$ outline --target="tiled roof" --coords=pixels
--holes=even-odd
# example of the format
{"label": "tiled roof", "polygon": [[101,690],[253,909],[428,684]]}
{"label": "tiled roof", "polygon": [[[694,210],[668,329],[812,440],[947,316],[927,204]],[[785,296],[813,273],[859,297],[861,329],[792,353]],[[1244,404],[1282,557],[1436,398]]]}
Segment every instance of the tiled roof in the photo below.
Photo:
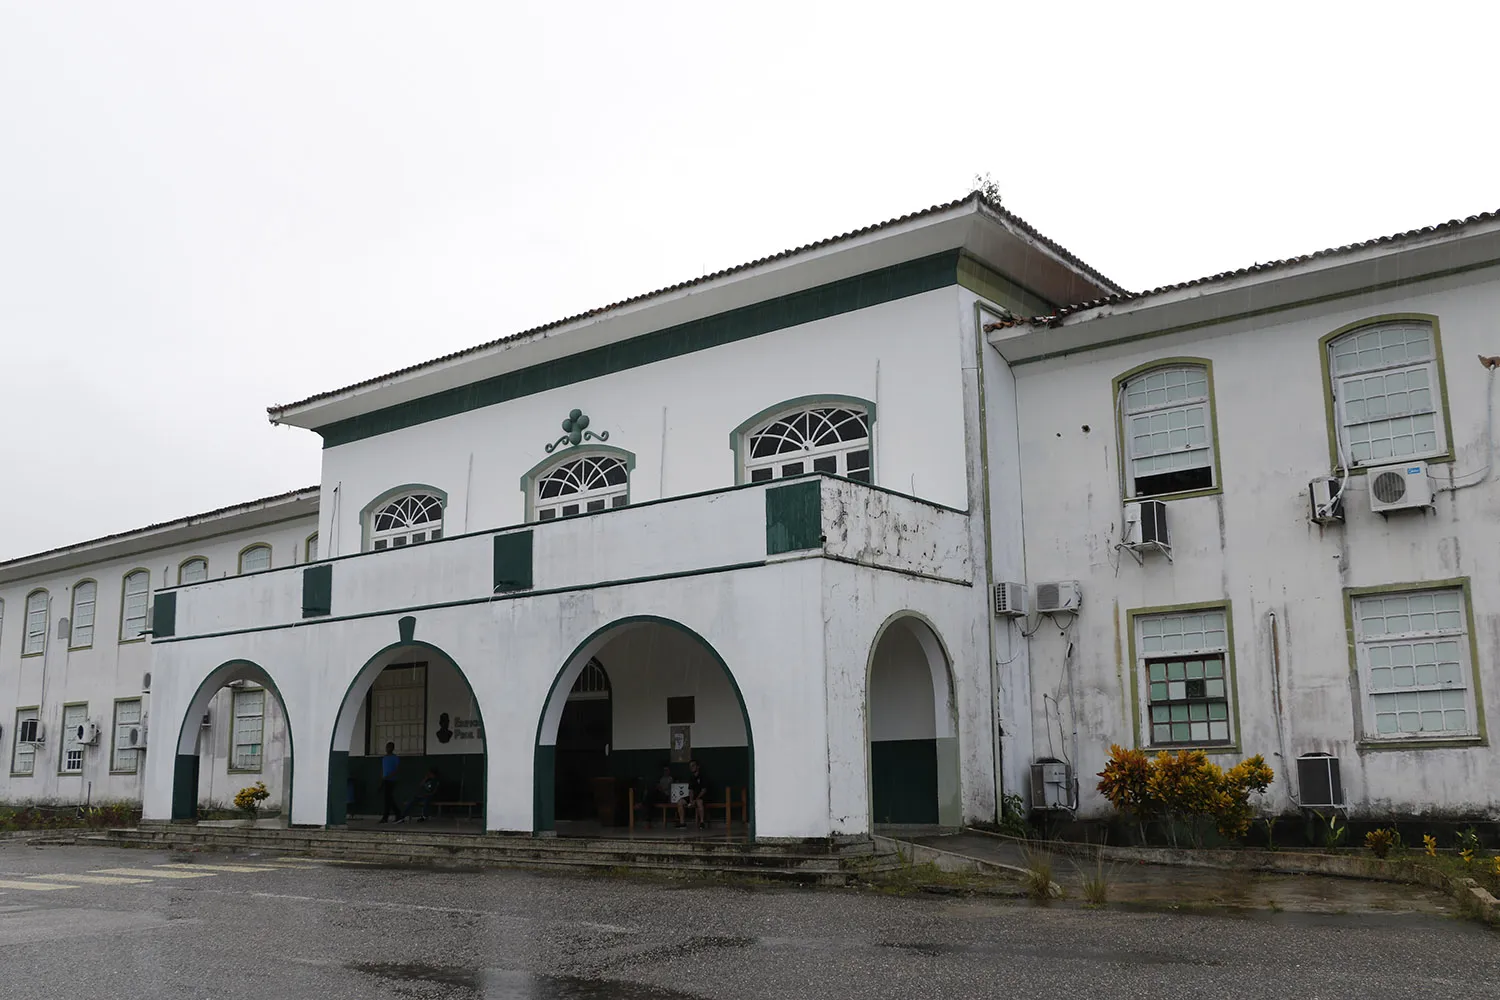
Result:
{"label": "tiled roof", "polygon": [[154,531],[183,526],[245,509],[293,499],[302,494],[317,494],[320,490],[319,484],[279,494],[235,504],[202,513],[145,526],[6,560],[0,562],[0,569],[79,549],[102,544]]}
{"label": "tiled roof", "polygon": [[273,420],[283,412],[496,347],[647,300],[710,282],[753,268],[846,241],[908,222],[951,210],[970,202],[976,202],[998,215],[1008,223],[1054,252],[1060,258],[1104,285],[1115,288],[1121,287],[1081,260],[1065,248],[1046,237],[1024,220],[975,191],[965,197],[798,247],[787,249],[771,255],[579,313],[466,349],[333,390],[322,392],[298,401],[266,408]]}
{"label": "tiled roof", "polygon": [[1156,295],[1206,285],[1234,278],[1278,270],[1324,258],[1343,255],[1370,248],[1458,230],[1471,225],[1500,219],[1500,211],[1491,211],[1420,228],[1289,258],[1271,261],[1135,293],[1123,293],[1068,305],[1049,315],[1000,321],[985,325],[985,332],[1018,326],[1054,326],[1071,315],[1094,308],[1138,301]]}

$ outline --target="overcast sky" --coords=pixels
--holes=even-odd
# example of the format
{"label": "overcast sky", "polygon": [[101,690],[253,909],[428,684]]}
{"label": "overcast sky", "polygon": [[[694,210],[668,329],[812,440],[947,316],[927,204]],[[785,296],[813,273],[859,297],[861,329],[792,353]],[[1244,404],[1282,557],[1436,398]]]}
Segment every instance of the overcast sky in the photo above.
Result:
{"label": "overcast sky", "polygon": [[268,425],[265,409],[709,271],[964,195],[975,173],[990,173],[1009,208],[1127,288],[1142,288],[1500,208],[1495,73],[1486,50],[1500,27],[1494,4],[1268,4],[1207,5],[939,3],[881,4],[353,3],[0,2],[0,485],[0,559],[317,483],[320,440],[311,432]]}

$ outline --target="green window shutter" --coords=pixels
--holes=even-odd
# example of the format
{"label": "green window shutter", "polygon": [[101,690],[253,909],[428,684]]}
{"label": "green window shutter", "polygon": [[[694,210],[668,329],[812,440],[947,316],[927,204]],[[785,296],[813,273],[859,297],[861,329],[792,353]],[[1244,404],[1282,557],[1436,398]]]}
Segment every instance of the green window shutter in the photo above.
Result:
{"label": "green window shutter", "polygon": [[157,595],[153,608],[152,627],[153,638],[169,637],[175,635],[175,607],[177,594],[173,592],[164,592]]}
{"label": "green window shutter", "polygon": [[321,564],[306,568],[303,573],[302,588],[302,617],[306,618],[331,615],[331,604],[332,564]]}
{"label": "green window shutter", "polygon": [[817,548],[822,546],[820,480],[813,479],[790,485],[768,489],[765,494],[766,516],[766,543],[768,555]]}
{"label": "green window shutter", "polygon": [[525,590],[533,588],[533,531],[528,530],[494,536],[494,592]]}

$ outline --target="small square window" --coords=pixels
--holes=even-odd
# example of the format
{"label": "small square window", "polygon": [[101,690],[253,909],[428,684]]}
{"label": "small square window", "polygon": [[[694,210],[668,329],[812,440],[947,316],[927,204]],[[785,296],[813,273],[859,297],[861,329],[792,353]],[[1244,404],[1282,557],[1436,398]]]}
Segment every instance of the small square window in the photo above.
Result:
{"label": "small square window", "polygon": [[695,696],[682,696],[680,697],[668,697],[667,702],[668,725],[689,725],[695,723]]}

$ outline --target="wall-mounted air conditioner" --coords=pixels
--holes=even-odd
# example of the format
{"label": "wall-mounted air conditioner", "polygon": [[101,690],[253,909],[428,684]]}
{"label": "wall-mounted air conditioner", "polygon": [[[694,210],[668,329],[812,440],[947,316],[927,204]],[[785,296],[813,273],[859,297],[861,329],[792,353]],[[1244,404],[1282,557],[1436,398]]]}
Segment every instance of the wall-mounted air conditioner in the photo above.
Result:
{"label": "wall-mounted air conditioner", "polygon": [[1374,512],[1384,514],[1394,511],[1430,508],[1433,504],[1433,493],[1426,462],[1414,461],[1397,465],[1370,468],[1367,473],[1371,508]]}
{"label": "wall-mounted air conditioner", "polygon": [[1122,544],[1136,550],[1148,548],[1171,549],[1166,516],[1167,504],[1158,500],[1144,500],[1124,504],[1124,525],[1122,533]]}
{"label": "wall-mounted air conditioner", "polygon": [[1012,582],[995,583],[993,604],[995,617],[1026,617],[1029,613],[1029,593],[1024,584]]}
{"label": "wall-mounted air conditioner", "polygon": [[142,692],[150,692],[152,675],[149,671],[143,674],[142,683]]}
{"label": "wall-mounted air conditioner", "polygon": [[93,745],[97,743],[99,738],[99,730],[97,725],[90,721],[85,721],[77,726],[74,734],[77,742],[81,745]]}
{"label": "wall-mounted air conditioner", "polygon": [[1319,477],[1309,483],[1310,518],[1314,523],[1325,524],[1340,523],[1345,521],[1343,499],[1340,479]]}
{"label": "wall-mounted air conditioner", "polygon": [[1339,759],[1325,753],[1310,753],[1297,757],[1297,769],[1301,806],[1308,808],[1326,808],[1341,807],[1345,804],[1341,781]]}
{"label": "wall-mounted air conditioner", "polygon": [[147,724],[144,719],[139,723],[128,726],[121,727],[119,731],[118,742],[120,749],[144,749],[147,745]]}
{"label": "wall-mounted air conditioner", "polygon": [[1076,611],[1081,607],[1081,588],[1077,580],[1038,584],[1036,588],[1036,611],[1045,614]]}

